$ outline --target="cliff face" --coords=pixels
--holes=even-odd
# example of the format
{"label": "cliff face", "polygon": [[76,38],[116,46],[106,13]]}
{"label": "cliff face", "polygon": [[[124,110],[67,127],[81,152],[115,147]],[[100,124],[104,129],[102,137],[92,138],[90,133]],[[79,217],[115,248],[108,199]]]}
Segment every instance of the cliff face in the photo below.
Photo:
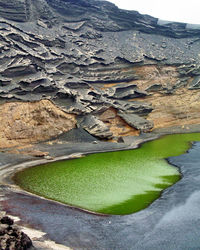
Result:
{"label": "cliff face", "polygon": [[10,147],[47,140],[62,133],[66,132],[70,130],[75,127],[76,123],[75,118],[73,114],[68,114],[62,111],[54,105],[48,100],[41,100],[33,103],[15,102],[5,103],[0,106],[0,121],[1,125],[0,130],[0,148]]}
{"label": "cliff face", "polygon": [[[10,1],[0,0],[0,85],[1,117],[3,117],[6,109],[11,126],[10,143],[5,138],[9,127],[5,120],[0,133],[0,141],[4,141],[6,146],[26,141],[24,132],[16,136],[17,130],[16,121],[26,123],[21,117],[28,116],[32,117],[36,110],[41,109],[41,115],[46,105],[51,105],[54,113],[53,118],[63,112],[62,120],[57,120],[53,129],[54,120],[45,119],[42,125],[35,122],[31,123],[34,127],[35,133],[26,134],[31,141],[39,141],[60,134],[75,126],[81,127],[93,135],[105,139],[116,139],[120,136],[135,135],[157,128],[199,123],[200,55],[200,26],[181,23],[166,22],[146,15],[141,15],[135,11],[120,10],[114,5],[106,1],[84,0],[15,0]],[[20,107],[20,116],[15,119],[11,112],[16,105]],[[68,118],[70,123],[66,130],[62,128]]]}

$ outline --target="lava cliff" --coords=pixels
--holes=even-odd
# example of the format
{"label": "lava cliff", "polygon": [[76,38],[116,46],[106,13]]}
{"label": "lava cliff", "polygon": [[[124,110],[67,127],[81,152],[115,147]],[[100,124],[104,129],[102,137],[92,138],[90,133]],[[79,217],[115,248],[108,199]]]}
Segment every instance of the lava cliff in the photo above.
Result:
{"label": "lava cliff", "polygon": [[0,0],[0,119],[1,123],[0,136],[0,148],[19,145],[24,143],[41,141],[68,131],[75,127],[83,128],[93,136],[103,139],[117,139],[122,136],[135,135],[159,128],[200,123],[199,113],[200,97],[200,25],[195,25],[165,21],[146,15],[142,15],[135,11],[129,11],[118,9],[114,4],[104,1],[86,0]]}

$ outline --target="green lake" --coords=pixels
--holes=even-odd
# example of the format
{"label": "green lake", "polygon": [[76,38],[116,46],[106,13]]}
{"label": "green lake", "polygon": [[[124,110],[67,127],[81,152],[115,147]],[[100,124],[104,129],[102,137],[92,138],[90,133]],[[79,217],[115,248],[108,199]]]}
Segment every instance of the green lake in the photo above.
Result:
{"label": "green lake", "polygon": [[188,142],[195,141],[200,141],[200,133],[193,133],[189,134],[178,134],[165,136],[159,139],[142,144],[140,148],[132,150],[104,153],[92,154],[82,158],[51,163],[26,169],[15,174],[14,180],[21,188],[44,197],[91,211],[106,214],[113,214],[120,215],[133,213],[145,208],[161,195],[161,191],[174,184],[181,178],[178,169],[168,164],[165,158],[182,154],[188,150],[191,144]]}

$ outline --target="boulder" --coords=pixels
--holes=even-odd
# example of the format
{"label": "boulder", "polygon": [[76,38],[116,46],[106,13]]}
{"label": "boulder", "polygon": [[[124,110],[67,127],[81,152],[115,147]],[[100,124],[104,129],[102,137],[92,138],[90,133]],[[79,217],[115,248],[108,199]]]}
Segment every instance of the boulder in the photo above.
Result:
{"label": "boulder", "polygon": [[122,112],[118,112],[118,115],[123,119],[131,126],[141,131],[142,132],[146,132],[150,131],[153,127],[153,122],[150,121],[145,119],[145,118],[139,116],[135,114],[130,114]]}
{"label": "boulder", "polygon": [[99,119],[96,116],[92,115],[89,114],[79,119],[78,124],[78,125],[84,129],[89,133],[94,136],[103,139],[111,139],[112,137],[112,131],[111,133],[108,127],[107,127],[105,123],[104,123]]}

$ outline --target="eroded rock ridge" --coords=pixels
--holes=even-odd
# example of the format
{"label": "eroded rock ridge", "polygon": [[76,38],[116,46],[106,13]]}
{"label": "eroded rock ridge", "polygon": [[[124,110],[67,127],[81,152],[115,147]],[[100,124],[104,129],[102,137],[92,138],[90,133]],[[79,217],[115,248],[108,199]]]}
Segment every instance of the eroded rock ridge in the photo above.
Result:
{"label": "eroded rock ridge", "polygon": [[[127,11],[118,9],[114,4],[105,1],[85,0],[8,0],[10,1],[0,0],[0,94],[1,106],[0,111],[4,126],[0,131],[1,147],[16,145],[26,141],[37,142],[68,131],[76,126],[84,129],[92,135],[102,139],[116,139],[122,136],[137,135],[142,132],[147,132],[157,128],[200,123],[199,113],[200,63],[200,26],[181,23],[163,21],[146,15],[142,15],[135,11]],[[12,113],[14,109],[19,109],[16,113]],[[6,115],[9,119],[3,120]]]}

